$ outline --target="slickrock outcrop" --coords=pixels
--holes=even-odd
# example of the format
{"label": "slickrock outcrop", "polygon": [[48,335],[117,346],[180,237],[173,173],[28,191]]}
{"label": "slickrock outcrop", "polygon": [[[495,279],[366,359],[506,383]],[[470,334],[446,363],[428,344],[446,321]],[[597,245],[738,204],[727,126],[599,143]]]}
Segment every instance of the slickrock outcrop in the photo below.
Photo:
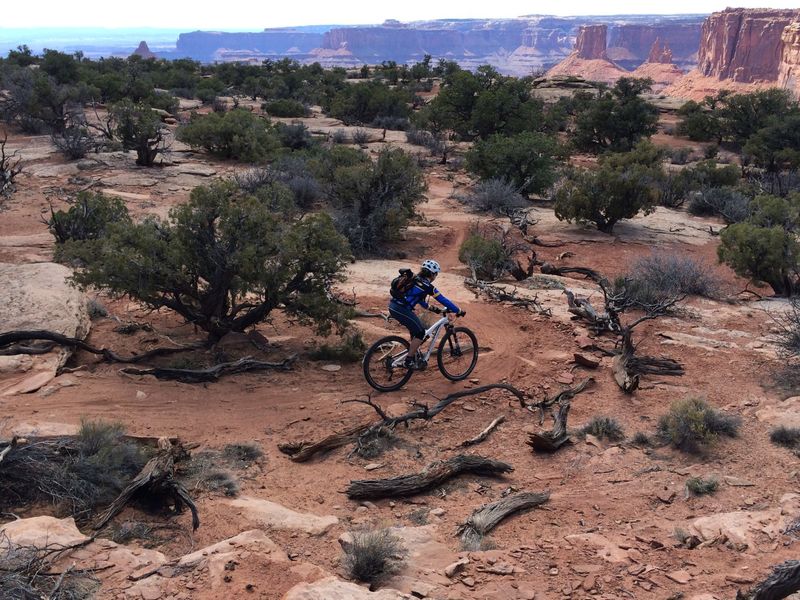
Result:
{"label": "slickrock outcrop", "polygon": [[722,80],[729,79],[737,82],[750,83],[762,81],[777,82],[783,44],[782,36],[787,26],[800,18],[800,10],[765,10],[736,8],[714,13],[703,23],[698,60],[698,69],[701,74]]}
{"label": "slickrock outcrop", "polygon": [[782,36],[782,49],[778,75],[778,83],[781,87],[791,90],[796,96],[800,97],[800,20],[791,24],[784,29]]}
{"label": "slickrock outcrop", "polygon": [[608,58],[606,50],[607,25],[589,25],[580,27],[574,51],[564,60],[548,71],[547,77],[562,76],[579,76],[590,81],[598,81],[613,84],[618,78],[630,74]]}

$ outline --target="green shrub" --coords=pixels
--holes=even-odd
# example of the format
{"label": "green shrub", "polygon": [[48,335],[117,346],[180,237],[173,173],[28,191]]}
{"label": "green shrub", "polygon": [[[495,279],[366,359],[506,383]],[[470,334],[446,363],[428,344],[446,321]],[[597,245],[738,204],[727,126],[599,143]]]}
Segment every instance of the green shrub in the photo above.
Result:
{"label": "green shrub", "polygon": [[714,478],[704,479],[700,477],[694,477],[687,480],[686,485],[687,490],[695,495],[709,495],[714,493],[718,490],[719,486],[718,480]]}
{"label": "green shrub", "polygon": [[245,465],[255,462],[262,458],[264,454],[263,450],[257,444],[250,442],[244,443],[234,443],[228,444],[223,448],[222,455],[228,460]]}
{"label": "green shrub", "polygon": [[410,113],[411,96],[409,92],[399,89],[392,89],[380,82],[374,81],[365,82],[346,86],[336,92],[331,100],[329,113],[332,117],[342,120],[346,125],[372,123],[376,118],[387,117],[407,118]]}
{"label": "green shrub", "polygon": [[677,165],[685,165],[689,160],[692,151],[691,148],[684,147],[675,149],[670,152],[670,163]]}
{"label": "green shrub", "polygon": [[719,260],[727,264],[740,276],[769,285],[777,295],[791,295],[797,286],[796,276],[798,261],[800,257],[800,247],[794,233],[787,230],[780,226],[761,227],[749,222],[741,222],[730,225],[720,233],[721,244],[717,248]]}
{"label": "green shrub", "polygon": [[704,400],[696,398],[689,399],[673,402],[669,412],[661,417],[659,421],[659,435],[661,439],[684,452],[697,453],[715,442],[721,434],[730,437],[736,437],[740,423],[740,418],[723,413],[714,409]]}
{"label": "green shrub", "polygon": [[352,136],[353,142],[358,145],[365,145],[370,141],[370,137],[369,132],[360,128],[358,128],[353,131]]}
{"label": "green shrub", "polygon": [[243,194],[234,182],[220,181],[208,187],[194,188],[189,201],[173,208],[165,221],[150,217],[139,223],[114,223],[102,238],[76,251],[73,257],[84,261],[85,266],[73,276],[77,284],[105,289],[113,296],[127,296],[153,309],[169,308],[208,333],[212,342],[230,331],[241,331],[267,318],[272,310],[279,307],[303,321],[312,322],[325,334],[333,325],[344,326],[344,316],[341,307],[331,300],[328,291],[331,282],[338,280],[350,255],[346,240],[336,232],[331,218],[326,214],[302,215],[290,209],[291,196],[287,189],[282,195],[275,187],[268,188],[269,197]]}
{"label": "green shrub", "polygon": [[263,103],[261,108],[272,117],[287,118],[298,118],[310,116],[311,112],[309,108],[299,101],[290,99],[277,99]]}
{"label": "green shrub", "polygon": [[256,163],[265,161],[280,147],[281,142],[265,120],[242,108],[222,113],[213,113],[205,115],[193,114],[189,123],[179,128],[177,132],[177,138],[193,147],[200,147],[215,155],[223,158]]}
{"label": "green shrub", "polygon": [[708,267],[688,257],[660,254],[654,254],[649,257],[642,258],[636,261],[631,272],[616,282],[615,287],[624,294],[627,303],[639,308],[656,305],[669,299],[692,295],[714,298],[718,295],[719,283],[710,273]]}
{"label": "green shrub", "polygon": [[360,531],[352,532],[352,543],[345,545],[345,555],[343,563],[351,578],[362,582],[373,583],[396,572],[399,568],[406,553],[401,540],[388,529]]}
{"label": "green shrub", "polygon": [[600,439],[607,439],[611,441],[621,441],[625,437],[623,428],[616,419],[604,416],[595,416],[580,430],[583,435],[590,434]]}
{"label": "green shrub", "polygon": [[136,164],[140,166],[153,166],[157,157],[166,151],[165,142],[166,127],[162,124],[161,118],[150,106],[144,103],[134,103],[129,100],[124,100],[112,106],[111,111],[117,124],[115,134],[126,150],[134,150],[137,155]]}
{"label": "green shrub", "polygon": [[590,151],[629,151],[643,138],[647,138],[657,132],[658,111],[655,106],[642,98],[642,93],[649,91],[653,80],[621,77],[610,90],[598,92],[597,96],[583,95],[576,104],[575,129],[573,140],[578,148]]}
{"label": "green shrub", "polygon": [[459,260],[470,268],[479,280],[496,280],[509,268],[508,258],[499,240],[488,238],[476,232],[467,237],[461,245],[459,251]]}
{"label": "green shrub", "polygon": [[603,165],[600,169],[593,171],[573,171],[557,188],[554,195],[554,208],[557,219],[571,222],[594,223],[600,231],[611,234],[617,222],[634,217],[641,212],[648,214],[653,211],[658,196],[653,182],[657,180],[657,174],[651,169],[642,165],[633,165],[629,167],[616,168],[609,165]]}
{"label": "green shrub", "polygon": [[290,124],[278,123],[275,127],[275,131],[282,146],[294,151],[312,148],[314,141],[307,127],[302,123],[294,123]]}
{"label": "green shrub", "polygon": [[795,428],[783,426],[780,426],[773,429],[770,434],[770,439],[772,443],[791,449],[796,448],[800,448],[800,428]]}
{"label": "green shrub", "polygon": [[398,149],[386,149],[381,151],[375,163],[344,154],[340,155],[332,153],[325,159],[331,163],[318,166],[330,186],[330,196],[337,211],[337,228],[348,240],[354,252],[359,256],[384,250],[385,244],[396,239],[415,212],[416,205],[422,201],[426,185],[423,174],[413,157]]}
{"label": "green shrub", "polygon": [[467,169],[483,179],[501,179],[513,185],[520,193],[525,195],[542,193],[554,183],[556,176],[555,170],[557,158],[564,155],[555,138],[541,133],[524,132],[513,136],[508,136],[497,134],[477,142],[467,154]]}
{"label": "green shrub", "polygon": [[323,344],[310,353],[310,359],[320,361],[335,361],[349,363],[354,363],[362,360],[366,351],[366,345],[360,333],[351,333],[343,336],[341,342],[335,345]]}
{"label": "green shrub", "polygon": [[473,210],[480,212],[490,212],[497,215],[507,215],[518,209],[529,207],[530,203],[521,195],[513,185],[502,180],[496,179],[489,179],[478,183],[470,192],[458,199]]}
{"label": "green shrub", "polygon": [[48,229],[55,239],[56,244],[63,244],[70,241],[96,240],[104,236],[110,226],[116,223],[131,223],[126,204],[119,197],[110,197],[98,192],[92,192],[84,191],[79,193],[76,199],[70,202],[70,209],[54,211],[51,205],[51,215],[47,222]]}
{"label": "green shrub", "polygon": [[729,224],[737,223],[747,220],[751,215],[752,211],[751,200],[737,188],[726,187],[707,187],[695,193],[688,206],[688,213],[698,216],[721,216]]}
{"label": "green shrub", "polygon": [[648,446],[652,445],[652,439],[648,434],[644,432],[639,431],[634,434],[632,439],[632,443],[639,446]]}

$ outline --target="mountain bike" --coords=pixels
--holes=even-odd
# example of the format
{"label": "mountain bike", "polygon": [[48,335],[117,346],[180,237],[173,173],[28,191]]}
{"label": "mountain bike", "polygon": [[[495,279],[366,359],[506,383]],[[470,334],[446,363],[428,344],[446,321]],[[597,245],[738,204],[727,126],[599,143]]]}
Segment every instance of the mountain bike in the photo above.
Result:
{"label": "mountain bike", "polygon": [[[419,350],[417,363],[421,365],[417,370],[425,370],[440,334],[444,330],[444,335],[439,343],[436,352],[437,365],[443,376],[452,381],[460,381],[466,379],[475,368],[478,358],[478,344],[475,334],[468,328],[454,326],[450,321],[445,310],[442,318],[435,322],[425,333],[425,341]],[[363,369],[365,377],[370,386],[379,391],[385,392],[399,389],[412,377],[414,370],[404,366],[404,361],[408,353],[409,340],[396,335],[391,335],[378,340],[368,349],[363,360]],[[423,350],[427,341],[427,351]]]}

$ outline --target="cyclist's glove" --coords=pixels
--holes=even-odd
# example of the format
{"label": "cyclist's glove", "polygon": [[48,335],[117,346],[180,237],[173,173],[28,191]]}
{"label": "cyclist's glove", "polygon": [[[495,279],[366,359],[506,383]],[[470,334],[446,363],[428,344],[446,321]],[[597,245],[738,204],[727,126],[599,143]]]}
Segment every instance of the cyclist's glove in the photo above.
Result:
{"label": "cyclist's glove", "polygon": [[437,307],[433,306],[429,306],[428,309],[429,311],[434,313],[437,314],[442,314],[443,310]]}
{"label": "cyclist's glove", "polygon": [[458,317],[462,317],[466,316],[466,311],[464,310],[460,310],[457,314]]}

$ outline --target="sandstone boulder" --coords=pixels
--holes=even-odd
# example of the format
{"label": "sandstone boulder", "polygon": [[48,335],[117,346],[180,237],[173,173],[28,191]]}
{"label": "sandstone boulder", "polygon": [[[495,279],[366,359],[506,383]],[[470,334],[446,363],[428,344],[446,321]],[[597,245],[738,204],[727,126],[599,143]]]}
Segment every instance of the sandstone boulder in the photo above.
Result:
{"label": "sandstone boulder", "polygon": [[[90,325],[84,294],[66,282],[72,271],[63,266],[53,263],[25,264],[18,265],[1,263],[0,268],[0,304],[3,308],[3,314],[0,320],[0,331],[48,329],[70,337],[84,338],[89,333]],[[7,395],[36,391],[53,379],[58,368],[64,364],[71,353],[68,349],[58,348],[48,354],[19,359],[25,372],[0,379],[0,394]]]}
{"label": "sandstone boulder", "polygon": [[320,516],[309,513],[297,512],[282,505],[268,500],[243,496],[229,502],[231,506],[243,509],[246,517],[264,526],[279,529],[295,530],[304,532],[310,535],[323,535],[338,523],[338,518],[334,516]]}
{"label": "sandstone boulder", "polygon": [[413,597],[392,589],[383,589],[372,593],[366,588],[339,579],[335,577],[329,577],[313,583],[303,583],[294,587],[285,594],[282,600],[411,600]]}
{"label": "sandstone boulder", "polygon": [[43,548],[49,545],[68,546],[85,541],[89,538],[78,530],[73,518],[58,519],[50,516],[40,516],[17,520],[0,526],[0,534],[8,539],[10,543],[16,546]]}

